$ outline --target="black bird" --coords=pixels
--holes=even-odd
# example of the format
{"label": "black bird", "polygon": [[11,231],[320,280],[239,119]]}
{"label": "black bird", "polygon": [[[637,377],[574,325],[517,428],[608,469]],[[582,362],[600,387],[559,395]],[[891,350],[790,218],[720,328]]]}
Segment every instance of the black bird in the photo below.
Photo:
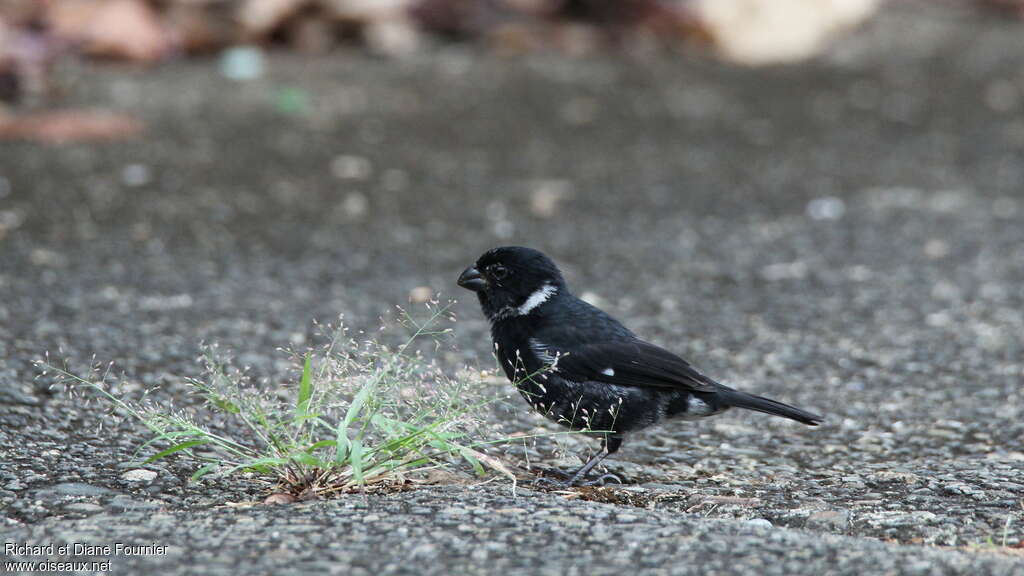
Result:
{"label": "black bird", "polygon": [[[620,449],[625,434],[657,424],[667,418],[692,419],[716,415],[734,406],[788,418],[813,426],[821,422],[823,417],[777,401],[735,390],[706,376],[676,354],[642,340],[605,312],[573,296],[557,266],[544,253],[525,247],[499,247],[485,253],[459,276],[458,285],[476,292],[483,311],[490,322],[495,352],[508,378],[536,410],[570,429],[603,431],[601,451],[573,473],[561,473],[568,479],[560,485],[568,486],[579,484],[601,460]],[[606,475],[587,484],[602,483],[612,475]]]}

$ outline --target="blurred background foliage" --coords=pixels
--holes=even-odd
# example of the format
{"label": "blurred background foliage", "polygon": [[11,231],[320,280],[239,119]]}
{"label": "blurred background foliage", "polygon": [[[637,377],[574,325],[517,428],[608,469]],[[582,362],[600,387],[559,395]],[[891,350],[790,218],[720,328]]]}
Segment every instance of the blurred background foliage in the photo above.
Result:
{"label": "blurred background foliage", "polygon": [[[581,55],[600,50],[657,51],[669,49],[710,49],[728,59],[750,65],[795,61],[811,57],[834,37],[862,23],[877,10],[880,0],[3,0],[0,4],[0,99],[10,104],[46,95],[54,62],[66,54],[150,65],[174,58],[214,54],[239,46],[284,48],[311,54],[328,53],[340,45],[355,45],[380,55],[396,58],[412,55],[432,44],[457,41],[474,43],[484,49],[507,53],[552,50]],[[1024,2],[1009,0],[987,2],[1017,12]],[[242,55],[233,63],[242,69],[251,64],[252,59]]]}
{"label": "blurred background foliage", "polygon": [[[24,119],[25,111],[59,104],[59,63],[70,58],[86,58],[149,66],[179,58],[217,56],[223,76],[240,81],[262,76],[266,50],[288,50],[311,55],[339,53],[339,46],[360,49],[396,61],[446,43],[466,43],[476,48],[506,55],[551,51],[580,57],[596,53],[658,54],[704,50],[739,65],[754,66],[799,62],[815,57],[841,35],[853,33],[879,10],[885,0],[1,0],[0,5],[0,137],[52,141],[115,138],[136,134],[141,128],[130,118],[101,114],[61,113]],[[1015,18],[1024,17],[1024,0],[930,0],[991,11]],[[293,99],[284,105],[299,106],[303,102]]]}

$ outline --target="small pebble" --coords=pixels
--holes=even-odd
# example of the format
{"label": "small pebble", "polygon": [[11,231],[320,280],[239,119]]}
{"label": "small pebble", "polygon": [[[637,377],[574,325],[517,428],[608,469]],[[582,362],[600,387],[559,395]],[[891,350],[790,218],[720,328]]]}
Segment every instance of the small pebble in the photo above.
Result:
{"label": "small pebble", "polygon": [[143,469],[133,469],[122,474],[122,479],[131,482],[151,482],[157,478],[158,474],[154,471]]}
{"label": "small pebble", "polygon": [[259,48],[248,46],[237,46],[224,51],[221,56],[219,65],[221,73],[226,78],[237,81],[246,81],[258,79],[263,76],[265,67],[263,53]]}
{"label": "small pebble", "polygon": [[367,197],[363,194],[359,192],[352,192],[346,196],[342,204],[342,208],[348,218],[357,219],[361,218],[367,214],[369,203]]}
{"label": "small pebble", "polygon": [[121,175],[121,180],[124,185],[128,187],[135,188],[144,186],[150,183],[152,179],[150,169],[146,164],[127,164],[122,170]]}
{"label": "small pebble", "polygon": [[331,173],[337,178],[341,180],[366,180],[372,175],[372,164],[368,158],[352,155],[339,155],[332,160],[330,166]]}
{"label": "small pebble", "polygon": [[849,526],[850,520],[850,513],[845,510],[829,510],[812,513],[806,520],[805,527],[809,529],[814,529],[835,532],[844,530]]}
{"label": "small pebble", "polygon": [[84,502],[75,502],[65,506],[65,510],[73,512],[92,514],[101,512],[105,509],[102,506],[95,504]]}
{"label": "small pebble", "polygon": [[838,220],[842,218],[845,213],[846,207],[845,202],[840,198],[831,196],[812,199],[807,205],[806,210],[808,217],[814,220]]}

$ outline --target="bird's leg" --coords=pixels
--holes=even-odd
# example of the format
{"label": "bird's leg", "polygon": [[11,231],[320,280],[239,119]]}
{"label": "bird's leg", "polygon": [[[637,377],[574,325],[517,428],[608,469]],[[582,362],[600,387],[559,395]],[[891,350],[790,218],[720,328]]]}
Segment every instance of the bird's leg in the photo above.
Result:
{"label": "bird's leg", "polygon": [[[565,482],[570,486],[573,486],[586,477],[594,467],[606,458],[609,454],[605,449],[604,443],[602,443],[601,451],[593,457],[585,464],[581,468],[576,471],[570,479]],[[608,477],[614,478],[618,483],[622,483],[618,478],[611,474],[607,474],[591,481],[582,483],[582,485],[603,485]]]}
{"label": "bird's leg", "polygon": [[[602,441],[602,452],[582,467],[577,473],[577,478],[583,478],[589,473],[592,468],[602,461],[608,456],[618,451],[622,443],[622,435],[606,435]],[[613,481],[618,484],[622,484],[622,480],[614,474],[609,473],[600,476],[593,480],[583,483],[582,485],[590,486],[595,485],[602,486],[609,481]],[[574,480],[578,479],[574,477]]]}
{"label": "bird's leg", "polygon": [[608,480],[621,484],[621,480],[613,474],[605,474],[595,479],[585,482],[581,482],[592,470],[596,466],[608,456],[617,450],[621,442],[621,438],[610,437],[602,440],[600,451],[581,467],[572,473],[556,470],[551,470],[563,478],[561,482],[541,477],[534,483],[541,484],[548,484],[560,487],[604,485]]}

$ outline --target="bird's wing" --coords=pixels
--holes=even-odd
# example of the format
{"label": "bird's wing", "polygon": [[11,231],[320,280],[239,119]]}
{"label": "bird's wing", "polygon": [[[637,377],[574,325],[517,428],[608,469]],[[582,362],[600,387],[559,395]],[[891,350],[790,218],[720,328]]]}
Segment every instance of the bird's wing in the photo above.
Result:
{"label": "bird's wing", "polygon": [[548,356],[556,358],[553,369],[557,374],[570,381],[597,381],[626,386],[677,388],[681,387],[695,391],[712,391],[720,389],[721,385],[701,373],[686,361],[675,354],[652,344],[636,339],[628,339],[585,344],[574,346],[569,350],[547,350]]}

